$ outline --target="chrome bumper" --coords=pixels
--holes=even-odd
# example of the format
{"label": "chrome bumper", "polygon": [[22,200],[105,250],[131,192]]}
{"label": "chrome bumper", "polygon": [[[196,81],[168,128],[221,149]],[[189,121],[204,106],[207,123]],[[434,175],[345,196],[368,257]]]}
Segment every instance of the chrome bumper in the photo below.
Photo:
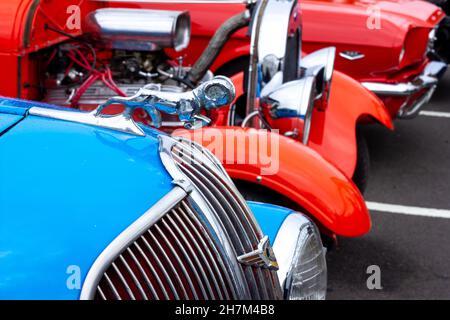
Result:
{"label": "chrome bumper", "polygon": [[[421,75],[412,81],[407,83],[390,84],[375,82],[363,82],[362,85],[371,91],[380,96],[408,97],[407,101],[401,107],[397,116],[403,119],[410,119],[415,117],[423,106],[430,100],[436,88],[438,82],[445,72],[448,65],[442,62],[433,61],[427,65]],[[411,96],[421,91],[425,92],[418,98],[412,101]]]}

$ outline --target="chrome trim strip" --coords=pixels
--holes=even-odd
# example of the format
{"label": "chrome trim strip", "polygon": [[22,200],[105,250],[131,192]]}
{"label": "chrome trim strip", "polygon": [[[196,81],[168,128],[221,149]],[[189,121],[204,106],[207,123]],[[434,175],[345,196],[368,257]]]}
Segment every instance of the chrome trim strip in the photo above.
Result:
{"label": "chrome trim strip", "polygon": [[89,300],[94,299],[98,283],[106,270],[121,253],[158,221],[168,212],[184,199],[188,194],[181,188],[176,186],[166,195],[162,198],[146,212],[114,239],[97,258],[91,267],[84,281],[80,296],[80,300]]}
{"label": "chrome trim strip", "polygon": [[47,108],[37,107],[32,107],[27,111],[31,115],[55,119],[72,122],[75,122],[90,125],[119,131],[140,136],[145,136],[144,131],[131,119],[121,114],[114,116],[100,116],[96,115],[96,111],[88,112],[83,112],[72,110],[64,110]]}

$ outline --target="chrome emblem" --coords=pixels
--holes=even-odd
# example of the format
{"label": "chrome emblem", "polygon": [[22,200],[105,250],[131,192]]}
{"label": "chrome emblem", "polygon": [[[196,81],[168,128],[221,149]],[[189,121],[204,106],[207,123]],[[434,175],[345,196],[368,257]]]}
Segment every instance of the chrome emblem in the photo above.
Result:
{"label": "chrome emblem", "polygon": [[366,56],[365,55],[359,52],[355,51],[342,51],[344,52],[340,52],[339,55],[344,58],[351,61],[362,59]]}
{"label": "chrome emblem", "polygon": [[238,261],[243,264],[249,266],[255,266],[264,268],[272,270],[277,270],[279,269],[277,261],[269,240],[268,236],[264,236],[259,243],[257,249],[251,252],[242,255],[237,257]]}

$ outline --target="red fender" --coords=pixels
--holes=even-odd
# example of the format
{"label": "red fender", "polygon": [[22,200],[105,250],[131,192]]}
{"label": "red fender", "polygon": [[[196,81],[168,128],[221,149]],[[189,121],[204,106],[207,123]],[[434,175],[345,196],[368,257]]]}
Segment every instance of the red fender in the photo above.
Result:
{"label": "red fender", "polygon": [[311,133],[309,146],[318,152],[325,158],[342,170],[349,178],[353,177],[357,160],[356,127],[358,123],[366,122],[375,120],[391,130],[394,128],[391,116],[380,99],[375,95],[363,87],[359,82],[340,72],[335,71],[331,88],[330,102],[328,107],[325,112],[315,110],[312,119]]}
{"label": "red fender", "polygon": [[294,140],[265,130],[259,130],[248,128],[244,129],[236,127],[209,127],[194,131],[184,130],[176,130],[173,135],[182,136],[191,139],[205,146],[218,157],[231,177],[236,180],[242,180],[259,184],[276,192],[292,200],[307,211],[318,223],[333,233],[341,236],[352,237],[362,236],[370,230],[371,224],[370,216],[362,196],[355,185],[343,173],[321,157],[318,153]]}

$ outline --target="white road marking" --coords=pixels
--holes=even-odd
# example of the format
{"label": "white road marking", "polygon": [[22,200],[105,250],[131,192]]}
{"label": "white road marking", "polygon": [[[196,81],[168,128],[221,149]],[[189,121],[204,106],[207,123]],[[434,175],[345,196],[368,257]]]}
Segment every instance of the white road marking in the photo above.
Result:
{"label": "white road marking", "polygon": [[450,210],[429,208],[418,207],[398,205],[388,204],[375,202],[371,202],[367,201],[366,204],[369,210],[383,212],[400,214],[418,216],[438,218],[445,218],[450,219]]}
{"label": "white road marking", "polygon": [[428,111],[420,111],[420,115],[424,116],[437,117],[446,118],[450,118],[450,113],[446,112]]}

